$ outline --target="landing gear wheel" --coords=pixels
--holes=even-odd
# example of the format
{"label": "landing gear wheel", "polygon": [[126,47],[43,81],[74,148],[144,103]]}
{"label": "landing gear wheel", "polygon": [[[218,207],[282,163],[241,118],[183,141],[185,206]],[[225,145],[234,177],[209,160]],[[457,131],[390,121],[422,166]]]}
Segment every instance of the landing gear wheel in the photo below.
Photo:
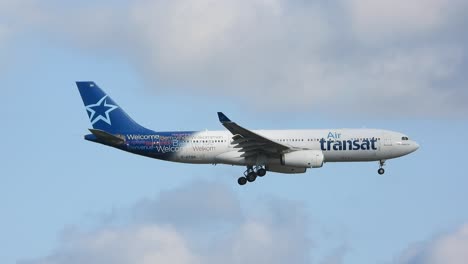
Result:
{"label": "landing gear wheel", "polygon": [[378,170],[378,174],[383,175],[385,172],[386,171],[382,168],[379,168]]}
{"label": "landing gear wheel", "polygon": [[254,182],[256,179],[257,178],[257,174],[254,172],[250,172],[248,173],[246,178],[248,182]]}
{"label": "landing gear wheel", "polygon": [[266,170],[262,168],[257,170],[257,175],[260,177],[262,177],[266,175]]}
{"label": "landing gear wheel", "polygon": [[247,178],[245,177],[239,177],[238,180],[238,184],[242,186],[243,184],[244,186],[247,182]]}

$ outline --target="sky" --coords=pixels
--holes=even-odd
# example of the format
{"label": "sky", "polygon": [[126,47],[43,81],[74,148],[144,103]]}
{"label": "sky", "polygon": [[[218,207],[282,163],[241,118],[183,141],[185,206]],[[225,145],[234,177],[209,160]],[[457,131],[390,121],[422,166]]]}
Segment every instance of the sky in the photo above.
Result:
{"label": "sky", "polygon": [[[464,164],[468,144],[464,137],[468,128],[468,33],[466,29],[468,2],[464,0],[382,0],[296,1],[274,0],[194,0],[80,1],[76,3],[52,0],[0,0],[0,111],[3,115],[0,177],[0,262],[26,264],[97,263],[303,263],[326,264],[359,263],[404,264],[459,264],[468,259],[468,180]],[[387,162],[385,176],[377,175],[378,163],[330,163],[301,175],[270,174],[252,184],[238,186],[236,180],[245,171],[243,167],[180,164],[148,159],[82,140],[90,125],[75,83],[79,80],[95,81],[139,123],[157,131],[184,130],[222,130],[215,112],[222,111],[239,124],[252,129],[343,128],[380,128],[403,132],[420,144],[420,149],[410,155]]]}

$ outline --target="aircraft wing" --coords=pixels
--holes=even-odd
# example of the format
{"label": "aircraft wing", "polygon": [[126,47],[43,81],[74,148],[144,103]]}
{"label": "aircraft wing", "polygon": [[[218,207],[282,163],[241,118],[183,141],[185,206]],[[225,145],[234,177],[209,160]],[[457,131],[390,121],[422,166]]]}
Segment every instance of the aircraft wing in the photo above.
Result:
{"label": "aircraft wing", "polygon": [[218,116],[220,121],[224,127],[230,131],[233,135],[233,140],[231,144],[235,144],[234,148],[239,148],[239,152],[243,152],[240,157],[248,157],[255,156],[261,154],[265,154],[269,156],[277,156],[292,149],[290,147],[279,143],[267,138],[252,131],[242,127],[225,116],[222,112],[218,112]]}

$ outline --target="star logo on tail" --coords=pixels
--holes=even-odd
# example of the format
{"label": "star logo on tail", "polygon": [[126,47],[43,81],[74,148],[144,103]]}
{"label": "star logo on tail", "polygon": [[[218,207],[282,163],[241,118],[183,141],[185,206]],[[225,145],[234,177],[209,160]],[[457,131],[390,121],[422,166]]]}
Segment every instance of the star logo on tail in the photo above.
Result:
{"label": "star logo on tail", "polygon": [[113,111],[118,108],[118,106],[110,104],[108,104],[106,99],[108,96],[106,95],[100,99],[97,103],[88,105],[87,104],[86,109],[90,114],[89,118],[90,118],[91,125],[93,125],[100,120],[101,120],[110,125],[111,125],[111,120],[109,114]]}

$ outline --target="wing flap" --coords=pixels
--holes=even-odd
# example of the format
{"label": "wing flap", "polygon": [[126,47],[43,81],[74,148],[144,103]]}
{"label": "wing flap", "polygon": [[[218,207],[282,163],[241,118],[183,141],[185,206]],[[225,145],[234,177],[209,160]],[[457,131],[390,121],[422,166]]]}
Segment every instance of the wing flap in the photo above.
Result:
{"label": "wing flap", "polygon": [[268,145],[268,143],[261,143],[251,142],[247,142],[245,143],[237,144],[237,145],[233,147],[236,148],[243,148],[256,147],[260,147]]}

